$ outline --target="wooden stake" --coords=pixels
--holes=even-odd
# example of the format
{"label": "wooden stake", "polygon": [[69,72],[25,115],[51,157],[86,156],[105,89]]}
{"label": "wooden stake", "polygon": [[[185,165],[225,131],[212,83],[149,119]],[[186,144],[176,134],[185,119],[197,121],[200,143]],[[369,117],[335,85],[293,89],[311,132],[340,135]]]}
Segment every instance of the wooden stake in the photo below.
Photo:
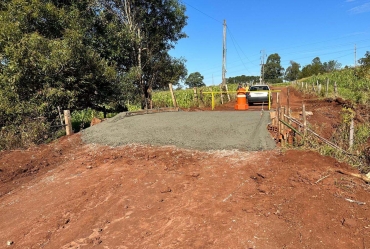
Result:
{"label": "wooden stake", "polygon": [[197,89],[195,86],[193,89],[194,96],[193,99],[194,103],[198,106],[199,105],[198,102],[198,98]]}
{"label": "wooden stake", "polygon": [[307,126],[306,115],[305,104],[303,104],[302,109],[303,125],[304,134],[306,137],[307,132],[306,127]]}
{"label": "wooden stake", "polygon": [[334,93],[336,99],[337,97],[337,84],[338,83],[334,82]]}
{"label": "wooden stake", "polygon": [[289,111],[290,107],[290,90],[288,87],[287,92],[287,108]]}
{"label": "wooden stake", "polygon": [[228,87],[226,83],[225,87],[228,99],[229,103],[231,101],[230,96],[230,94],[228,92]]}
{"label": "wooden stake", "polygon": [[220,87],[221,97],[221,104],[224,104],[223,97],[223,86],[221,83]]}
{"label": "wooden stake", "polygon": [[[281,145],[284,146],[285,144],[286,135],[285,134],[285,127],[283,123],[283,122],[278,123],[280,124],[280,132],[281,130],[280,134],[282,138],[281,141]],[[283,121],[284,121],[284,119],[285,107],[281,107],[280,114],[280,115],[279,119]]]}
{"label": "wooden stake", "polygon": [[281,128],[279,118],[280,120],[280,113],[281,111],[280,106],[278,106],[277,111],[277,125],[278,129],[277,138],[278,143],[280,138],[281,133],[281,129],[279,128]]}
{"label": "wooden stake", "polygon": [[327,77],[326,88],[326,97],[328,97],[329,84],[329,80]]}
{"label": "wooden stake", "polygon": [[177,107],[177,104],[175,96],[173,90],[172,84],[170,82],[169,87],[173,103],[173,106],[176,107]]}
{"label": "wooden stake", "polygon": [[62,127],[64,125],[63,122],[61,111],[59,106],[57,106],[57,107],[59,114],[60,120]]}
{"label": "wooden stake", "polygon": [[67,137],[68,135],[72,135],[73,133],[71,119],[70,111],[68,110],[64,110],[64,114],[66,129],[66,133]]}
{"label": "wooden stake", "polygon": [[354,122],[353,117],[350,124],[350,131],[349,140],[349,144],[350,150],[353,146],[354,138]]}

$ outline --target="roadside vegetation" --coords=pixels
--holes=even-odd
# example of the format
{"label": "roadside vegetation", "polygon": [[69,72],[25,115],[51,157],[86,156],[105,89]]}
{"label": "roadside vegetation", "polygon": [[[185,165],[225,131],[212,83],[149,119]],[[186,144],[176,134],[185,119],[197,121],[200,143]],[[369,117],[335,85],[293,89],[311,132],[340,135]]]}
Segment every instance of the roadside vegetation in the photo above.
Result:
{"label": "roadside vegetation", "polygon": [[[314,149],[325,155],[331,156],[357,167],[364,173],[370,172],[370,52],[366,52],[365,57],[359,60],[359,66],[355,68],[346,68],[326,73],[320,73],[300,80],[294,85],[304,93],[309,94],[315,94],[319,97],[339,101],[343,107],[341,113],[341,122],[332,134],[330,141],[339,146],[343,151],[334,148],[324,143],[320,143],[313,137],[305,138],[304,148]],[[349,146],[351,123],[353,121],[354,128],[354,138],[352,147]],[[328,85],[328,91],[325,89]],[[335,84],[337,93],[335,91]]]}

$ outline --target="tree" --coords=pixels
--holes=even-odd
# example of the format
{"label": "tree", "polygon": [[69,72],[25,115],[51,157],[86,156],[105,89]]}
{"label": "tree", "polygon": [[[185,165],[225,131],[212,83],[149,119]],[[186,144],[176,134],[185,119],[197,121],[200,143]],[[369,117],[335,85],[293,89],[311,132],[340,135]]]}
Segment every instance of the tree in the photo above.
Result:
{"label": "tree", "polygon": [[317,75],[323,72],[324,72],[323,67],[323,65],[319,57],[315,57],[312,61],[311,66],[311,75]]}
{"label": "tree", "polygon": [[91,37],[99,26],[96,21],[98,18],[89,6],[91,1],[65,1],[66,3],[58,5],[50,1],[37,0],[33,1],[13,0],[2,6],[0,16],[1,21],[0,34],[0,52],[2,64],[1,69],[2,80],[1,84],[10,84],[20,105],[24,102],[37,106],[35,115],[50,117],[56,116],[56,106],[81,108],[97,106],[103,104],[114,90],[113,82],[116,76],[114,62],[108,62],[100,53],[95,50]]}
{"label": "tree", "polygon": [[297,79],[300,73],[300,69],[301,65],[296,62],[292,61],[290,61],[290,66],[286,69],[285,74],[285,79],[289,81],[293,81]]}
{"label": "tree", "polygon": [[366,67],[370,67],[370,51],[368,51],[366,52],[364,57],[359,59],[358,62],[359,62],[361,66]]}
{"label": "tree", "polygon": [[150,95],[151,89],[165,86],[168,82],[177,81],[187,75],[184,60],[170,57],[167,53],[179,39],[187,36],[182,30],[186,23],[185,6],[177,0],[63,0],[2,0],[0,4],[0,64],[0,127],[16,127],[27,118],[46,117],[48,121],[55,119],[58,113],[56,107],[79,109],[89,107],[96,109],[106,106],[119,108],[124,107],[125,99],[130,98],[137,100],[138,94],[142,103]]}
{"label": "tree", "polygon": [[274,83],[278,83],[283,81],[282,77],[283,75],[284,68],[281,65],[281,60],[280,56],[276,53],[275,53],[268,56],[264,69],[264,79],[269,82]]}
{"label": "tree", "polygon": [[361,66],[360,65],[360,69],[358,73],[358,76],[363,78],[370,79],[370,51],[367,51],[364,57],[358,60]]}
{"label": "tree", "polygon": [[187,17],[185,14],[186,7],[177,0],[164,0],[160,1],[156,0],[98,0],[101,11],[109,13],[117,18],[120,24],[129,34],[130,40],[122,40],[121,45],[129,44],[131,51],[127,58],[120,67],[125,72],[132,67],[136,67],[137,76],[134,82],[141,96],[142,106],[144,106],[145,100],[149,95],[153,88],[153,82],[161,82],[155,80],[155,72],[152,70],[163,55],[163,52],[173,48],[175,43],[180,39],[187,36],[182,30],[186,24]]}
{"label": "tree", "polygon": [[185,82],[185,85],[188,85],[189,88],[196,87],[200,87],[205,86],[205,83],[203,81],[204,77],[198,72],[193,72],[195,73],[191,73],[187,78]]}
{"label": "tree", "polygon": [[323,67],[323,71],[326,72],[332,72],[341,68],[342,64],[335,60],[331,60],[327,62],[324,62],[322,66]]}

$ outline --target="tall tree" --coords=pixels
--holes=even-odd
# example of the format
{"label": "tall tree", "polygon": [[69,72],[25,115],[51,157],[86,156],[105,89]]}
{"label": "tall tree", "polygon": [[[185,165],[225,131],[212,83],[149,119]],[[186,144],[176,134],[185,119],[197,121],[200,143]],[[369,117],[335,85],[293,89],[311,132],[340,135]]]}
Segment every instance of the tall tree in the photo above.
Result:
{"label": "tall tree", "polygon": [[301,65],[296,62],[292,61],[290,61],[290,66],[286,69],[285,74],[285,79],[289,81],[293,81],[297,79],[298,79],[300,73],[300,69]]}
{"label": "tall tree", "polygon": [[311,75],[317,75],[323,72],[324,72],[323,65],[319,57],[315,57],[312,61],[311,66]]}
{"label": "tall tree", "polygon": [[282,77],[283,75],[284,69],[281,65],[281,57],[276,53],[275,53],[268,56],[264,69],[264,79],[268,82],[274,83],[278,83],[283,81]]}
{"label": "tall tree", "polygon": [[153,76],[151,69],[163,52],[173,48],[175,43],[180,39],[187,36],[182,30],[186,23],[187,18],[185,14],[185,6],[177,0],[164,0],[160,1],[156,0],[99,0],[101,10],[108,12],[117,17],[121,25],[130,33],[131,37],[129,43],[133,51],[129,56],[128,65],[125,62],[121,67],[124,71],[132,66],[136,67],[137,77],[134,83],[140,91],[143,105],[149,93],[153,87]]}
{"label": "tall tree", "polygon": [[188,85],[190,88],[195,87],[200,87],[205,86],[205,83],[203,81],[204,77],[198,72],[193,72],[195,73],[191,73],[187,78],[185,82],[185,85]]}

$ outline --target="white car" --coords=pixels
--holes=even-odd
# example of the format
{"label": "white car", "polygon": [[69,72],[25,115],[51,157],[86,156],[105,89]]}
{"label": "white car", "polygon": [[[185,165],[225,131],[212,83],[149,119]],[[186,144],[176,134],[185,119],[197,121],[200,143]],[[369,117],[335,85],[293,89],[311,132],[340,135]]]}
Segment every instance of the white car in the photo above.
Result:
{"label": "white car", "polygon": [[270,88],[268,85],[252,85],[254,86],[250,86],[248,91],[246,95],[247,96],[247,100],[249,105],[253,105],[255,103],[268,103],[268,99],[269,93],[270,92],[270,102],[272,103],[272,94],[270,91]]}

